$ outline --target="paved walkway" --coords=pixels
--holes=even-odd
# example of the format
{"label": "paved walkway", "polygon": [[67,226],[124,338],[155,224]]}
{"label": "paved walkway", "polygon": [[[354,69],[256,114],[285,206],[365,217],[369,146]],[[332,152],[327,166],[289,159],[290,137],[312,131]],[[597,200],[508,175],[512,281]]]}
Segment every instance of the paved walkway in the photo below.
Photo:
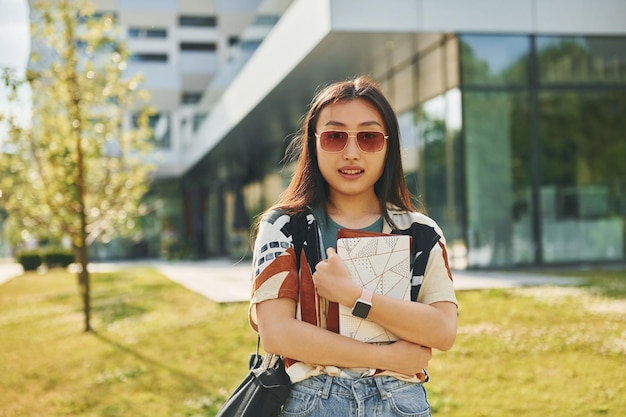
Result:
{"label": "paved walkway", "polygon": [[19,275],[23,274],[23,269],[21,265],[16,263],[8,262],[2,261],[4,262],[0,262],[0,285],[12,278]]}
{"label": "paved walkway", "polygon": [[[222,303],[249,301],[251,269],[249,260],[238,262],[227,259],[217,259],[201,261],[172,262],[153,260],[126,262],[96,263],[90,264],[89,271],[102,272],[137,266],[147,266],[155,268],[172,280],[214,301]],[[464,271],[458,270],[453,272],[456,290],[470,290],[496,288],[508,288],[524,286],[557,285],[575,285],[579,280],[575,278],[558,277],[535,274],[492,271]],[[11,263],[0,263],[0,285],[12,278],[22,274],[22,269],[19,264]]]}

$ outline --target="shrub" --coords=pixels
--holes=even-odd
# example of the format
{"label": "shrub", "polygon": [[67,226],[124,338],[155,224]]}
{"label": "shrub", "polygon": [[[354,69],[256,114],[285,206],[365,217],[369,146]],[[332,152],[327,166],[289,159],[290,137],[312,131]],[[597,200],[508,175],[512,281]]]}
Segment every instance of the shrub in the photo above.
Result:
{"label": "shrub", "polygon": [[43,254],[43,262],[45,262],[48,268],[52,268],[59,267],[65,268],[74,262],[74,253],[70,250],[59,248],[53,248],[46,250]]}
{"label": "shrub", "polygon": [[43,261],[42,257],[38,251],[25,251],[18,254],[17,258],[18,262],[23,266],[24,271],[31,271],[35,270],[42,265]]}

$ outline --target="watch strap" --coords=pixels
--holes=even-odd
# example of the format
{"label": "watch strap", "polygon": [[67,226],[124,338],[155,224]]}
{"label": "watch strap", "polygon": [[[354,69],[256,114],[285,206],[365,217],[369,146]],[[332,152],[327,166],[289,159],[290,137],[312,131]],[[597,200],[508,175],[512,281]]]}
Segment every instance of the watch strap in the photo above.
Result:
{"label": "watch strap", "polygon": [[357,300],[358,302],[359,300],[367,303],[371,305],[372,303],[373,292],[366,288],[362,288],[362,290],[361,294]]}

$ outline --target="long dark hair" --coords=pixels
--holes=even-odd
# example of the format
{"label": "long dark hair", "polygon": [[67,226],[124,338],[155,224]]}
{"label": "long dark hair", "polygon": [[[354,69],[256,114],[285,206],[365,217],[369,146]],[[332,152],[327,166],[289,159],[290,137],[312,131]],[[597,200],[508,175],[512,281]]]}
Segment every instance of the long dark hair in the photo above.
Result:
{"label": "long dark hair", "polygon": [[281,198],[271,209],[281,209],[286,213],[291,215],[301,212],[308,206],[320,206],[325,210],[330,188],[322,175],[318,165],[315,132],[318,116],[325,106],[346,100],[363,99],[374,105],[383,119],[386,131],[389,137],[384,170],[374,187],[382,215],[389,224],[395,226],[387,211],[388,202],[401,209],[412,211],[417,211],[411,200],[411,195],[406,185],[402,165],[398,122],[395,112],[377,84],[370,77],[361,76],[354,79],[331,84],[317,93],[311,103],[300,132],[289,145],[286,155],[297,156],[296,168],[291,181]]}

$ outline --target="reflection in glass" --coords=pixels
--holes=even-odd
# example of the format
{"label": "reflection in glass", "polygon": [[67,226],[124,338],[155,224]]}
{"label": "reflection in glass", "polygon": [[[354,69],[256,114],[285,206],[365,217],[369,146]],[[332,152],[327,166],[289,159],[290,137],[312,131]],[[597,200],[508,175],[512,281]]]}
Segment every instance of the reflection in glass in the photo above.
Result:
{"label": "reflection in glass", "polygon": [[495,36],[473,35],[461,35],[460,39],[462,84],[467,85],[523,85],[528,83],[528,59],[530,48],[530,40],[528,36]]}
{"label": "reflection in glass", "polygon": [[[420,200],[422,191],[418,184],[419,166],[420,168],[419,160],[418,139],[417,127],[414,118],[414,113],[410,111],[398,115],[398,119],[400,134],[402,163],[407,186],[413,196]],[[413,201],[418,207],[419,205],[418,201]]]}
{"label": "reflection in glass", "polygon": [[538,58],[539,80],[541,84],[566,83],[603,83],[626,82],[626,38],[593,37],[577,36],[538,36],[536,41]]}
{"label": "reflection in glass", "polygon": [[[464,133],[466,181],[468,262],[472,266],[512,265],[539,262],[549,263],[614,260],[625,259],[626,183],[626,117],[626,37],[540,36],[535,37],[538,82],[528,83],[528,49],[533,37],[462,35],[461,40],[463,87]],[[530,130],[532,115],[536,116],[537,126]],[[529,109],[536,96],[539,108]],[[538,146],[533,154],[533,142]]]}
{"label": "reflection in glass", "polygon": [[460,144],[461,114],[461,97],[459,89],[453,89],[424,103],[421,110],[420,121],[420,134],[423,158],[423,200],[430,216],[436,220],[445,232],[448,243],[450,260],[454,268],[463,268],[467,267],[463,230],[463,185],[462,156]]}
{"label": "reflection in glass", "polygon": [[543,253],[544,262],[623,259],[625,252],[624,246],[626,211],[626,118],[626,92],[545,92],[540,94],[540,133],[542,153],[541,213]]}
{"label": "reflection in glass", "polygon": [[426,206],[430,215],[438,221],[442,227],[445,227],[443,220],[446,202],[446,146],[445,107],[445,100],[443,96],[438,96],[424,103],[422,107],[421,124],[421,136],[423,143],[424,173],[425,179],[425,187],[424,194]]}
{"label": "reflection in glass", "polygon": [[532,232],[531,163],[530,122],[527,93],[482,93],[466,92],[464,96],[466,168],[466,186],[468,245],[468,261],[471,266],[493,266],[532,263],[534,259],[534,246]]}

